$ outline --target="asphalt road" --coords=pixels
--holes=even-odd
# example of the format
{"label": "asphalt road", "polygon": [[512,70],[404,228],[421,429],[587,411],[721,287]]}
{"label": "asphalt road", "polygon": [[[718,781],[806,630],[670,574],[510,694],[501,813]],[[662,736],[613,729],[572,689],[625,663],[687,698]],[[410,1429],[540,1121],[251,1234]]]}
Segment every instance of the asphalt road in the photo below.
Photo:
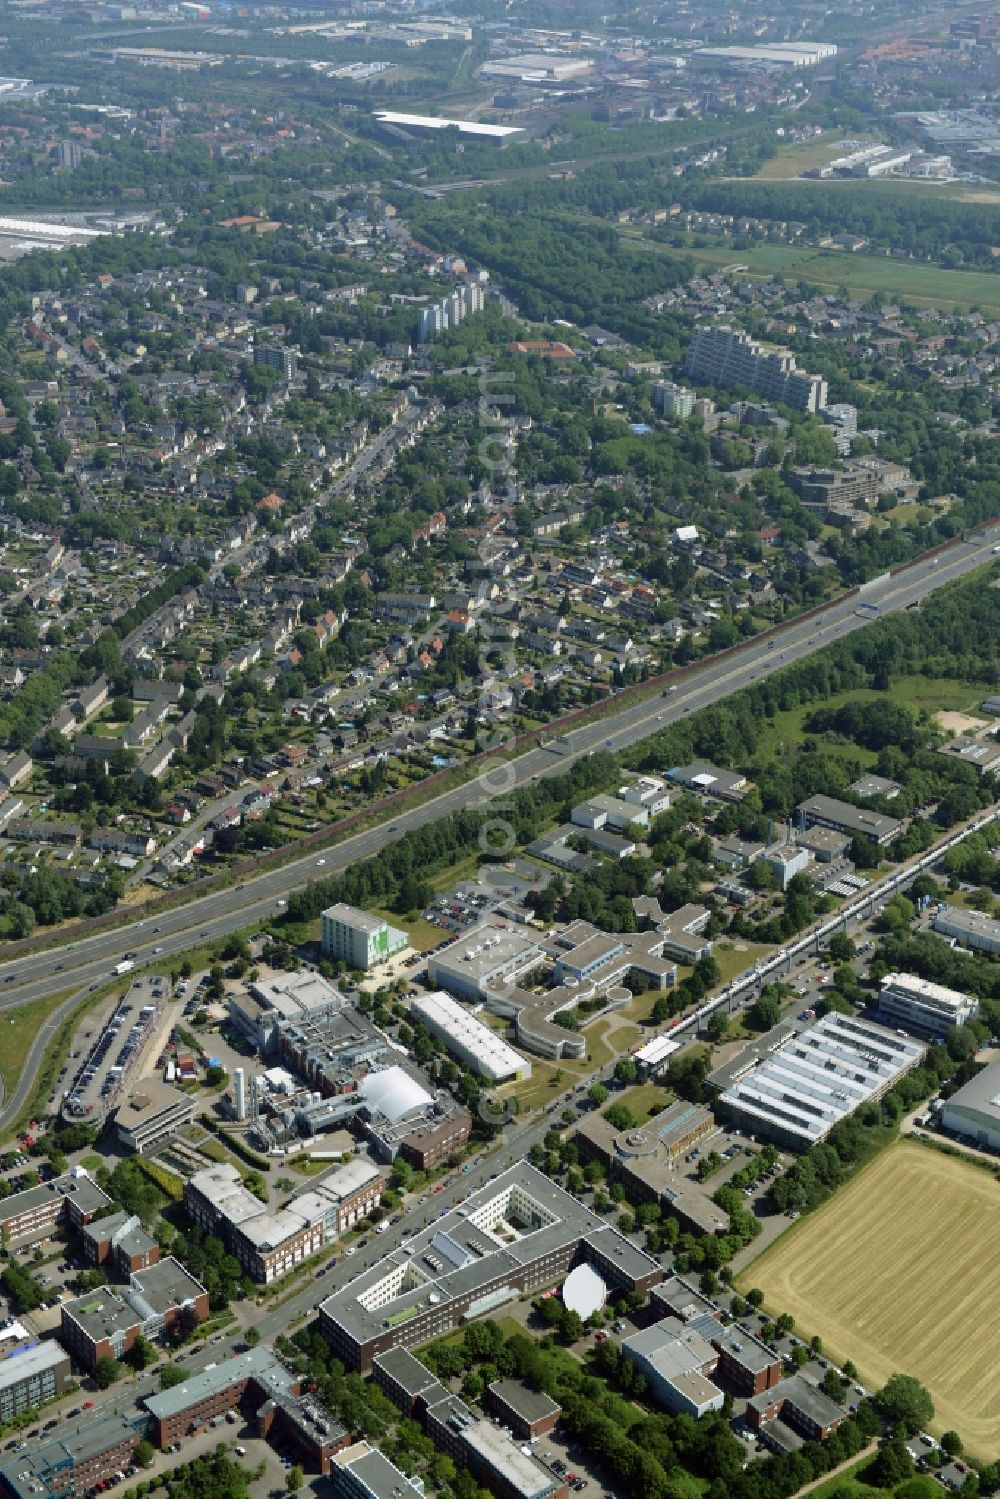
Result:
{"label": "asphalt road", "polygon": [[[290,892],[311,880],[336,873],[379,851],[388,841],[464,807],[485,807],[543,774],[558,773],[575,759],[606,746],[618,751],[695,712],[865,626],[854,597],[833,603],[822,615],[791,624],[774,643],[750,641],[738,651],[689,674],[668,695],[649,698],[571,732],[554,747],[533,749],[495,772],[453,789],[409,811],[399,813],[395,821],[358,833],[325,853],[314,853],[233,887],[201,897],[173,910],[42,953],[34,954],[0,965],[0,1011],[52,992],[53,986],[91,986],[107,979],[126,952],[136,952],[136,967],[168,961],[198,943],[218,939],[279,912]],[[972,542],[956,542],[930,562],[922,561],[866,591],[865,600],[879,605],[880,615],[900,610],[986,563],[1000,538],[999,526]]]}

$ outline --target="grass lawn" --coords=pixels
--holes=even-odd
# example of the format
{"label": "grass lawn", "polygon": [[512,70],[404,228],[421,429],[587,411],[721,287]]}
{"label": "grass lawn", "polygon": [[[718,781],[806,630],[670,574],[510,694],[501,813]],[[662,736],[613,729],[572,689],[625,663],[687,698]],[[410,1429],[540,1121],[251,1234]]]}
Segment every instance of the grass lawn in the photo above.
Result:
{"label": "grass lawn", "polygon": [[727,984],[734,978],[753,966],[759,958],[770,953],[773,949],[767,945],[740,941],[738,945],[734,943],[726,942],[716,944],[713,948],[712,954],[719,966],[721,973],[720,983]]}
{"label": "grass lawn", "polygon": [[612,1102],[624,1102],[637,1120],[643,1121],[665,1108],[675,1097],[669,1090],[654,1082],[650,1081],[630,1088],[621,1093],[613,1093],[608,1105]]}
{"label": "grass lawn", "polygon": [[808,141],[799,142],[779,147],[776,156],[764,163],[757,175],[761,180],[772,180],[798,177],[809,168],[823,165],[845,154],[843,146],[844,130],[837,129],[824,132]]}
{"label": "grass lawn", "polygon": [[393,926],[406,931],[409,935],[411,948],[415,951],[424,952],[437,947],[448,934],[441,928],[435,926],[421,918],[412,921],[402,917],[386,909],[372,908],[371,914],[383,917]]}
{"label": "grass lawn", "polygon": [[0,1016],[0,1071],[7,1093],[13,1092],[21,1075],[28,1052],[43,1024],[68,997],[72,991],[65,990],[27,1003]]}
{"label": "grass lawn", "polygon": [[887,1492],[859,1482],[859,1475],[872,1461],[873,1454],[869,1453],[850,1466],[810,1490],[811,1499],[830,1499],[833,1494],[845,1490],[851,1497]]}
{"label": "grass lawn", "polygon": [[801,1220],[758,1259],[743,1283],[761,1287],[769,1310],[790,1312],[807,1335],[820,1334],[832,1359],[853,1358],[867,1387],[879,1388],[893,1371],[905,1371],[923,1381],[934,1399],[937,1430],[956,1429],[972,1452],[992,1457],[1000,1428],[1000,1385],[996,1380],[995,1351],[1000,1344],[1000,1259],[988,1249],[1000,1234],[1000,1194],[993,1176],[960,1159],[926,1150],[914,1142],[899,1141],[881,1154],[821,1210]]}
{"label": "grass lawn", "polygon": [[[987,694],[982,684],[919,676],[906,676],[894,682],[890,694],[892,701],[916,714],[925,709],[932,711],[978,711],[979,704]],[[820,708],[835,709],[851,702],[882,702],[885,694],[869,689],[856,689],[834,695],[820,704],[813,704],[780,712],[773,717],[762,721],[755,755],[770,757],[797,748],[804,735],[804,721]],[[878,756],[851,743],[846,745],[824,744],[827,751],[834,754],[839,752],[868,766],[873,765]]]}

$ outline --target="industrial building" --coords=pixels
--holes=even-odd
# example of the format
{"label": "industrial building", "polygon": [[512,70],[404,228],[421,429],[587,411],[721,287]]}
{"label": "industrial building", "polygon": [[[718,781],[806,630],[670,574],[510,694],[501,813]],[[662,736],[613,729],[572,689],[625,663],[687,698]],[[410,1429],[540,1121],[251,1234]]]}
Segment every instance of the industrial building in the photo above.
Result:
{"label": "industrial building", "polygon": [[526,53],[484,62],[479,69],[481,77],[520,81],[528,83],[560,84],[588,77],[594,70],[594,60],[578,55],[560,55],[547,53]]}
{"label": "industrial building", "polygon": [[954,941],[962,946],[992,954],[1000,954],[1000,922],[976,910],[947,906],[935,914],[932,925],[935,932]]}
{"label": "industrial building", "polygon": [[737,67],[759,65],[770,67],[796,69],[815,66],[837,55],[838,48],[834,43],[814,42],[773,42],[764,44],[721,46],[704,46],[696,48],[692,55],[698,61],[733,65]]}
{"label": "industrial building", "polygon": [[151,1338],[189,1331],[209,1316],[209,1293],[171,1256],[145,1269],[132,1274],[127,1288],[102,1286],[62,1306],[60,1338],[76,1364],[91,1374],[102,1357],[121,1359],[140,1335]]}
{"label": "industrial building", "polygon": [[408,946],[409,940],[405,932],[392,926],[384,919],[340,902],[324,911],[321,916],[322,951],[328,956],[347,963],[350,968],[366,971],[379,962],[383,962]]}
{"label": "industrial building", "polygon": [[0,1357],[0,1422],[6,1425],[27,1411],[36,1410],[44,1403],[62,1394],[70,1383],[71,1375],[70,1358],[53,1339],[42,1342],[34,1339],[5,1349]]}
{"label": "industrial building", "polygon": [[913,975],[893,972],[882,978],[879,995],[879,1013],[887,1024],[900,1025],[920,1036],[943,1039],[950,1027],[964,1024],[978,1016],[978,1000],[974,997]]}
{"label": "industrial building", "polygon": [[745,1070],[720,1094],[720,1107],[746,1130],[772,1138],[795,1149],[804,1149],[823,1140],[835,1124],[855,1111],[862,1103],[881,1097],[897,1079],[919,1063],[925,1049],[915,1041],[847,1015],[831,1012],[799,1033],[790,1032],[776,1049],[768,1053],[755,1052]]}
{"label": "industrial building", "polygon": [[857,837],[879,846],[887,846],[902,831],[903,823],[898,820],[822,794],[818,794],[799,804],[796,810],[801,831],[816,827],[828,828],[852,838]]}
{"label": "industrial building", "polygon": [[1000,1060],[994,1060],[943,1103],[938,1117],[942,1126],[989,1150],[1000,1150]]}
{"label": "industrial building", "polygon": [[827,382],[823,377],[798,370],[794,356],[790,351],[760,344],[741,331],[722,325],[696,328],[685,362],[685,372],[697,382],[727,389],[746,389],[773,401],[807,412],[816,412],[827,403]]}
{"label": "industrial building", "polygon": [[124,1149],[137,1154],[145,1154],[194,1120],[195,1102],[193,1098],[159,1079],[150,1077],[137,1082],[114,1112],[113,1125],[118,1141]]}
{"label": "industrial building", "polygon": [[749,785],[747,777],[741,773],[720,768],[708,762],[701,761],[671,768],[667,773],[668,779],[694,792],[731,801],[741,800]]}
{"label": "industrial building", "polygon": [[564,1277],[574,1263],[589,1263],[612,1289],[646,1291],[663,1279],[660,1268],[601,1219],[523,1160],[511,1167],[436,1222],[429,1225],[320,1304],[320,1329],[346,1367],[368,1373],[375,1356],[395,1347],[412,1347],[452,1331],[464,1322],[496,1310],[522,1294],[548,1287]]}
{"label": "industrial building", "polygon": [[416,1018],[436,1037],[444,1041],[449,1050],[467,1067],[493,1084],[513,1080],[527,1080],[531,1075],[531,1063],[505,1042],[495,1031],[478,1019],[448,994],[440,990],[427,995],[419,995],[411,1003],[409,1013]]}
{"label": "industrial building", "polygon": [[485,124],[474,121],[423,115],[387,110],[376,110],[373,117],[380,123],[397,131],[422,133],[453,129],[460,135],[472,137],[498,145],[506,144],[515,134],[524,134],[524,127]]}

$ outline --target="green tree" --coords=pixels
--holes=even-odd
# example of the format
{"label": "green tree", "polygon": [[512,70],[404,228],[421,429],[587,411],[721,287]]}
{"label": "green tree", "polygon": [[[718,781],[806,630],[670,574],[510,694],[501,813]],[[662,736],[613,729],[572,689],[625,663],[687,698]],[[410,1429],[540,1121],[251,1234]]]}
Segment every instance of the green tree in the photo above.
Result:
{"label": "green tree", "polygon": [[901,1426],[909,1436],[925,1429],[933,1419],[934,1409],[932,1398],[926,1389],[915,1377],[900,1373],[892,1375],[877,1396],[877,1402],[886,1420],[892,1424]]}
{"label": "green tree", "polygon": [[940,1440],[942,1449],[950,1456],[954,1457],[961,1454],[963,1444],[960,1436],[956,1431],[949,1429],[943,1433]]}
{"label": "green tree", "polygon": [[94,1381],[98,1389],[103,1390],[107,1389],[121,1377],[124,1371],[124,1365],[115,1358],[108,1356],[103,1356],[96,1362],[93,1374]]}
{"label": "green tree", "polygon": [[289,1469],[286,1476],[286,1489],[291,1494],[295,1494],[302,1487],[304,1480],[304,1473],[302,1467],[296,1464]]}
{"label": "green tree", "polygon": [[148,1467],[152,1464],[155,1454],[155,1449],[152,1443],[148,1439],[144,1439],[139,1442],[135,1452],[135,1461],[142,1467]]}

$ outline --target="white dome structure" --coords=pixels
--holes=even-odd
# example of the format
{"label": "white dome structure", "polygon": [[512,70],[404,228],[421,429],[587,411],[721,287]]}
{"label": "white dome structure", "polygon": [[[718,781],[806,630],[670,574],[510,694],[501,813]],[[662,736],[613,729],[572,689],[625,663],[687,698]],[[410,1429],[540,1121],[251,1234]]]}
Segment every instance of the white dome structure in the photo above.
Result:
{"label": "white dome structure", "polygon": [[369,1074],[361,1081],[359,1089],[369,1108],[380,1113],[393,1124],[405,1115],[416,1109],[425,1107],[433,1102],[432,1096],[400,1066],[391,1066]]}

